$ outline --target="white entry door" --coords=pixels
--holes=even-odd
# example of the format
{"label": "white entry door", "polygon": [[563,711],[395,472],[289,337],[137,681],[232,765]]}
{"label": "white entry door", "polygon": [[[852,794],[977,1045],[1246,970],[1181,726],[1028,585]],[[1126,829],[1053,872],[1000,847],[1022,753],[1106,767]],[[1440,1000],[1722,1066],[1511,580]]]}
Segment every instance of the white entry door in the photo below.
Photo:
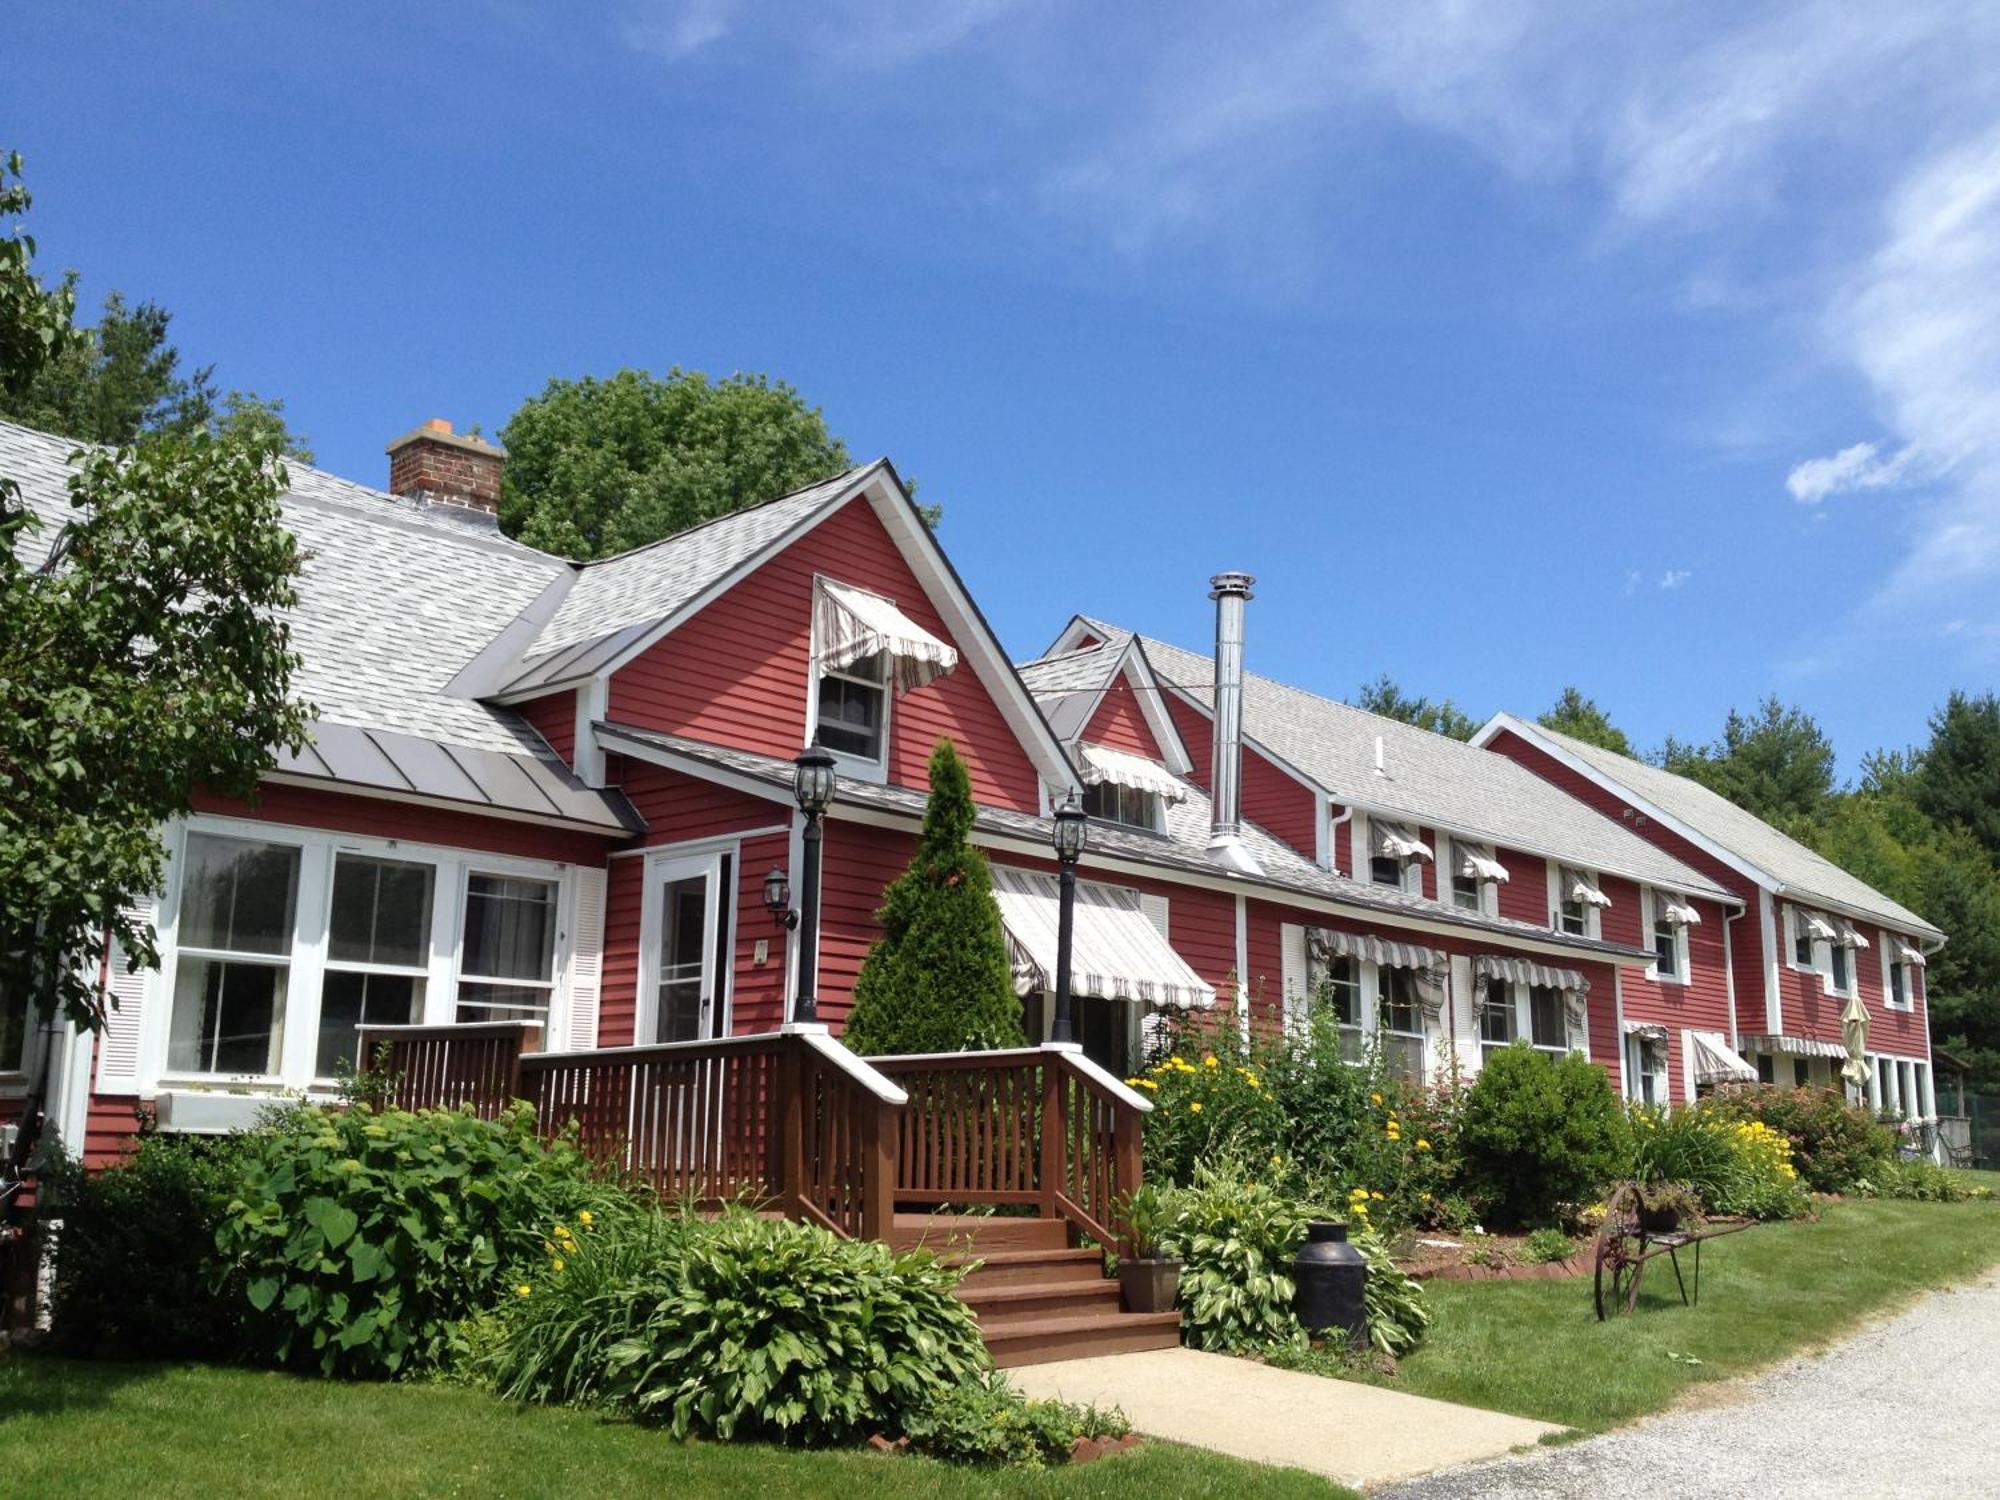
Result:
{"label": "white entry door", "polygon": [[727,980],[726,938],[731,926],[728,904],[731,856],[719,853],[657,861],[649,864],[644,943],[649,1026],[643,1041],[662,1043],[707,1039],[719,1035],[724,1019],[723,987]]}

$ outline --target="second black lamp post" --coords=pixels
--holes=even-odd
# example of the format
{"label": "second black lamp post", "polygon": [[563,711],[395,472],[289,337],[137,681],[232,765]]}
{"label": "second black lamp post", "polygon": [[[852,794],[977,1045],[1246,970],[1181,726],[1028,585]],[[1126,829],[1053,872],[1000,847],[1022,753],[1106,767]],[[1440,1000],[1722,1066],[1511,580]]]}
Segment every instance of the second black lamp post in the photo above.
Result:
{"label": "second black lamp post", "polygon": [[1071,961],[1077,864],[1087,845],[1088,818],[1074,794],[1054,811],[1052,842],[1059,865],[1059,905],[1055,1013],[1050,1040],[1060,1044],[1075,1041],[1072,1012]]}

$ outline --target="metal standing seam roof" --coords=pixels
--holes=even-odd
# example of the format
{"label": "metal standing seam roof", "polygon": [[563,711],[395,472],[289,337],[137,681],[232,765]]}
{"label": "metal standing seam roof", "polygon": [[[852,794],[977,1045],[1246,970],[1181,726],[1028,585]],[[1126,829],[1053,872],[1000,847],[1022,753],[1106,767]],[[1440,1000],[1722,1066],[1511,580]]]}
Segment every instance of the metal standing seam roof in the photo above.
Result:
{"label": "metal standing seam roof", "polygon": [[[1253,876],[1219,866],[1208,852],[1212,813],[1208,795],[1189,781],[1184,800],[1167,806],[1165,835],[1093,820],[1089,845],[1093,852],[1170,871],[1220,878],[1281,903],[1288,896],[1314,897],[1380,915],[1386,920],[1412,920],[1568,949],[1587,959],[1652,959],[1651,950],[1576,937],[1504,917],[1489,917],[1343,876],[1303,857],[1267,831],[1246,820],[1241,827],[1242,840],[1264,873]],[[792,761],[620,723],[600,721],[596,727],[602,732],[761,782],[789,794],[794,770]],[[924,790],[843,779],[839,780],[837,802],[921,818],[928,798]],[[1051,836],[1050,818],[982,805],[975,810],[975,827],[991,835],[1011,837],[1047,846]]]}
{"label": "metal standing seam roof", "polygon": [[[1740,899],[1713,880],[1508,759],[1449,738],[1248,672],[1244,673],[1244,733],[1324,789],[1333,800],[1453,833],[1650,884],[1734,903]],[[1212,699],[1212,659],[1142,635],[1138,641],[1157,679],[1208,709]],[[1082,617],[1107,643],[1093,654],[1115,653],[1133,634],[1090,617]],[[1385,776],[1374,775],[1376,739],[1382,740]],[[1080,674],[1083,664],[1067,662],[1065,653],[1064,673]]]}
{"label": "metal standing seam roof", "polygon": [[[293,680],[293,694],[314,706],[316,744],[301,756],[283,758],[280,773],[363,788],[466,802],[467,806],[562,821],[623,835],[636,821],[621,796],[586,788],[551,756],[539,738],[513,712],[446,691],[454,676],[571,564],[503,538],[485,516],[404,499],[292,462],[281,511],[304,556],[296,606],[286,613],[302,663]],[[67,456],[78,443],[0,421],[0,473],[20,481],[26,501],[45,524],[16,541],[23,557],[38,565],[69,513]]]}
{"label": "metal standing seam roof", "polygon": [[1543,739],[1770,877],[1786,895],[1831,904],[1902,929],[1942,938],[1941,930],[1829,860],[1695,780],[1510,716],[1502,716],[1499,723],[1529,739]]}

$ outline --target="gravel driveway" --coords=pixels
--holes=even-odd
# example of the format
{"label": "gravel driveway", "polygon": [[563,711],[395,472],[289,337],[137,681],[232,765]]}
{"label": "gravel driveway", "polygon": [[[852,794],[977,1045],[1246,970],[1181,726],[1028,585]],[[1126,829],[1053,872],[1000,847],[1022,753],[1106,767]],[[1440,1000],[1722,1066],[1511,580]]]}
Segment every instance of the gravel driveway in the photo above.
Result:
{"label": "gravel driveway", "polygon": [[1779,1497],[2000,1496],[2000,1273],[1930,1296],[1906,1313],[1834,1347],[1823,1356],[1792,1361],[1767,1373],[1705,1393],[1719,1404],[1678,1412],[1570,1446],[1453,1470],[1373,1493],[1382,1500],[1566,1500],[1570,1497]]}

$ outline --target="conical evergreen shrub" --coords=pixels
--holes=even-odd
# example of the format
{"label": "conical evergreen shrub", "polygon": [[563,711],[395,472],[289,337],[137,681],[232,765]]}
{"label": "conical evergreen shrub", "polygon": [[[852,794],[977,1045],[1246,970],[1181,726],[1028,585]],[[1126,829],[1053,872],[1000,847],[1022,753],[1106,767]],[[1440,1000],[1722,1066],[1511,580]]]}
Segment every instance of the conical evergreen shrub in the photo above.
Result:
{"label": "conical evergreen shrub", "polygon": [[975,811],[968,774],[950,739],[938,741],[929,763],[930,790],[919,848],[910,866],[887,889],[877,917],[884,934],[871,948],[859,973],[844,1039],[850,1048],[863,1055],[908,1054],[1023,1046],[1022,1006],[1014,991],[1008,951],[985,855],[969,843]]}

